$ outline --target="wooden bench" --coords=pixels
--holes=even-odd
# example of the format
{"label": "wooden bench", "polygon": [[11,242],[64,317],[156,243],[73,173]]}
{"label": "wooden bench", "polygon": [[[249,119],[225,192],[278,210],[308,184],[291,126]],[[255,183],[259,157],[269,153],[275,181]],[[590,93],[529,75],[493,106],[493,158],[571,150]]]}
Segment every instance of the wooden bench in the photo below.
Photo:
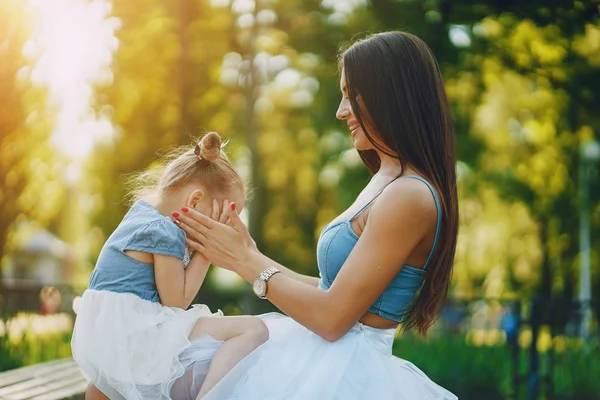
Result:
{"label": "wooden bench", "polygon": [[0,373],[0,400],[60,400],[64,399],[83,400],[87,385],[87,381],[81,373],[73,359],[69,358],[34,365],[20,368]]}

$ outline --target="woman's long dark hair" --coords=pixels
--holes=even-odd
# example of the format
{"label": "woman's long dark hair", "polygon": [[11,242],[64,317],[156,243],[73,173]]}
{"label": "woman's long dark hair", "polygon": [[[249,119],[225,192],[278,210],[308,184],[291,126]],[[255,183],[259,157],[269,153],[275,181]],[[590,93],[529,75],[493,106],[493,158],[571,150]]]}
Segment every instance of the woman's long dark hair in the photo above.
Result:
{"label": "woman's long dark hair", "polygon": [[[409,166],[421,173],[435,188],[440,197],[442,213],[441,236],[421,288],[403,322],[404,329],[413,329],[424,335],[435,321],[447,295],[453,267],[458,229],[458,202],[457,197],[455,140],[452,120],[439,67],[429,47],[419,37],[403,32],[387,32],[370,36],[355,43],[343,53],[341,63],[353,112],[370,142],[381,152],[400,160],[402,172]],[[375,150],[360,151],[361,158],[373,174],[378,171],[381,163]]]}

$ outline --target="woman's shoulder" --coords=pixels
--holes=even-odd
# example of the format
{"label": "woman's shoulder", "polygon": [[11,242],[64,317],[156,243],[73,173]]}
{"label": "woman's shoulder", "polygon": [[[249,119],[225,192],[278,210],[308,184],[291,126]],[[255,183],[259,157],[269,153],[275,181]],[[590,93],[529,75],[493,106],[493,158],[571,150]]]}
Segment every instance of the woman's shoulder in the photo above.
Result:
{"label": "woman's shoulder", "polygon": [[379,199],[375,202],[371,211],[369,217],[379,218],[387,223],[392,223],[399,220],[403,220],[407,218],[420,220],[425,225],[434,225],[437,220],[438,212],[437,194],[434,195],[435,189],[423,180],[406,177],[397,179],[386,187],[381,194]]}

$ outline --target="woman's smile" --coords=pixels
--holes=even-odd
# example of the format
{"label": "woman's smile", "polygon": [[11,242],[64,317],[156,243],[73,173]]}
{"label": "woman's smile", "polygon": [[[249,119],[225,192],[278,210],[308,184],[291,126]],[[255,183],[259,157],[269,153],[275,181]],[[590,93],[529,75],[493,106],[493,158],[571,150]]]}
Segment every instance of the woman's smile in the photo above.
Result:
{"label": "woman's smile", "polygon": [[358,134],[361,128],[361,127],[358,121],[354,119],[352,119],[347,121],[347,124],[351,132],[352,139],[353,138],[355,138]]}

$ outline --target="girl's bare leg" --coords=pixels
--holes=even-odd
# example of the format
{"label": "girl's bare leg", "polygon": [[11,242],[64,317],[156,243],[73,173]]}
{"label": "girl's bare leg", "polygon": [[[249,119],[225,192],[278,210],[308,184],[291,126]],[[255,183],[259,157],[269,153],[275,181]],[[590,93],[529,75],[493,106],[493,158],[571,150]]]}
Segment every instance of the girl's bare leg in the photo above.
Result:
{"label": "girl's bare leg", "polygon": [[92,384],[89,384],[85,394],[85,399],[88,400],[110,400],[107,396],[96,387]]}
{"label": "girl's bare leg", "polygon": [[242,316],[238,317],[204,317],[198,320],[190,335],[190,341],[208,333],[214,339],[226,341],[216,352],[211,362],[204,382],[196,398],[198,400],[211,390],[237,363],[259,346],[268,340],[268,330],[265,324],[259,318],[250,316]]}

